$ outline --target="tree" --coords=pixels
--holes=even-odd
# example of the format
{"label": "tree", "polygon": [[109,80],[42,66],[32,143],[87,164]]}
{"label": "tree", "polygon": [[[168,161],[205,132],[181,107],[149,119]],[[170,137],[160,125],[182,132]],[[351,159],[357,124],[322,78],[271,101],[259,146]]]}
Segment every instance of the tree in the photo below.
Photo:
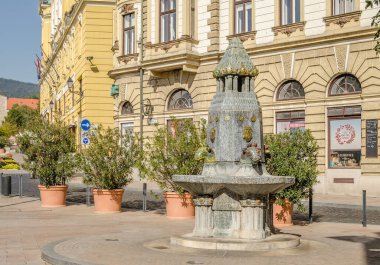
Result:
{"label": "tree", "polygon": [[32,120],[37,116],[39,115],[38,110],[35,110],[27,106],[21,106],[17,104],[15,104],[9,111],[6,117],[5,118],[5,122],[7,122],[11,124],[14,124],[18,129],[22,129],[26,127],[27,123],[31,120]]}
{"label": "tree", "polygon": [[266,161],[267,169],[272,175],[283,176],[290,176],[295,177],[295,184],[283,190],[276,194],[277,203],[284,206],[285,198],[297,205],[299,209],[303,210],[303,206],[301,200],[309,196],[309,191],[317,181],[318,170],[317,169],[317,158],[318,146],[316,141],[312,135],[310,130],[295,130],[277,134],[265,136],[265,143],[269,150],[270,156]]}
{"label": "tree", "polygon": [[[377,40],[377,43],[374,48],[377,53],[380,53],[380,8],[372,19],[371,27],[372,26],[378,27],[378,29],[376,33],[375,34],[375,40]],[[366,0],[366,9],[371,8],[372,8],[375,6],[380,6],[380,0]]]}
{"label": "tree", "polygon": [[60,185],[65,185],[66,181],[73,175],[76,166],[75,159],[75,139],[74,135],[59,119],[52,124],[38,116],[32,120],[21,134],[17,138],[20,148],[27,156],[24,168],[29,170],[40,179],[40,183],[46,187]]}
{"label": "tree", "polygon": [[96,188],[109,190],[122,188],[132,181],[132,171],[137,161],[140,161],[140,147],[134,137],[126,136],[121,135],[119,130],[109,128],[104,131],[100,126],[90,138],[90,143],[89,147],[85,149],[79,157],[79,164],[84,173],[85,173],[84,182],[95,186]]}
{"label": "tree", "polygon": [[203,166],[203,160],[195,159],[195,154],[199,148],[205,146],[206,138],[205,125],[204,121],[198,129],[191,120],[187,119],[185,120],[171,120],[171,126],[158,127],[153,137],[149,139],[145,147],[145,159],[142,163],[139,168],[144,176],[158,184],[161,189],[168,191],[174,191],[181,194],[185,191],[171,180],[173,175],[196,175],[201,173]]}

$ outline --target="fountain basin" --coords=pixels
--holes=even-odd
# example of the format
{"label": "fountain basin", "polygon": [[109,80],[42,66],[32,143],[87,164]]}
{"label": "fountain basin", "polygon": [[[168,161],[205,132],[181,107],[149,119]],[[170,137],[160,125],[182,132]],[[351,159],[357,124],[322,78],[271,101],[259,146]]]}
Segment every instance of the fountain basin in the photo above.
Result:
{"label": "fountain basin", "polygon": [[294,184],[294,177],[276,176],[261,176],[257,177],[241,176],[215,176],[193,175],[174,175],[172,180],[194,195],[213,195],[223,189],[225,189],[244,197],[249,197],[253,195],[263,195],[272,194]]}

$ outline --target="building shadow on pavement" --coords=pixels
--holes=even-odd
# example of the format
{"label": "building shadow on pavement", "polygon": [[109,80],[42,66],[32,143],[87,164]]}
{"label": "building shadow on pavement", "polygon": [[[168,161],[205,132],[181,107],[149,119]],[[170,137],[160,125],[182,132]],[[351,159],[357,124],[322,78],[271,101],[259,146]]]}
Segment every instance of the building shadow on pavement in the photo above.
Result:
{"label": "building shadow on pavement", "polygon": [[365,249],[366,255],[367,265],[379,265],[380,263],[380,232],[377,232],[377,237],[355,236],[349,236],[329,237],[329,238],[337,240],[339,240],[356,243],[361,243]]}

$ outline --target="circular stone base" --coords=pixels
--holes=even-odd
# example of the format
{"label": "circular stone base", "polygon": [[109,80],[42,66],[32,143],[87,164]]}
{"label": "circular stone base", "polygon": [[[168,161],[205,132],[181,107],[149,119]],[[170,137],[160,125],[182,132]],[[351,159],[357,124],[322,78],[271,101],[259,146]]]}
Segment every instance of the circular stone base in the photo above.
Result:
{"label": "circular stone base", "polygon": [[273,235],[262,240],[233,239],[217,238],[208,238],[192,237],[192,234],[186,234],[181,236],[172,236],[170,240],[171,244],[178,245],[185,247],[202,249],[215,250],[245,251],[266,251],[278,249],[292,248],[297,247],[300,243],[300,237],[293,235],[285,234],[281,234]]}

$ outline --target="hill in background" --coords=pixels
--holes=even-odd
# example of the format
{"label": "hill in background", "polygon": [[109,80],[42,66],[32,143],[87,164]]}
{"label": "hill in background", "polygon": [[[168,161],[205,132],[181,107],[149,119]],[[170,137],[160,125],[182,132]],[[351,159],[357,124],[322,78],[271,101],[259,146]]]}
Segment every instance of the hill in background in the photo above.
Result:
{"label": "hill in background", "polygon": [[3,95],[8,97],[23,98],[39,98],[39,86],[36,84],[17,81],[15,80],[0,78],[0,95]]}

